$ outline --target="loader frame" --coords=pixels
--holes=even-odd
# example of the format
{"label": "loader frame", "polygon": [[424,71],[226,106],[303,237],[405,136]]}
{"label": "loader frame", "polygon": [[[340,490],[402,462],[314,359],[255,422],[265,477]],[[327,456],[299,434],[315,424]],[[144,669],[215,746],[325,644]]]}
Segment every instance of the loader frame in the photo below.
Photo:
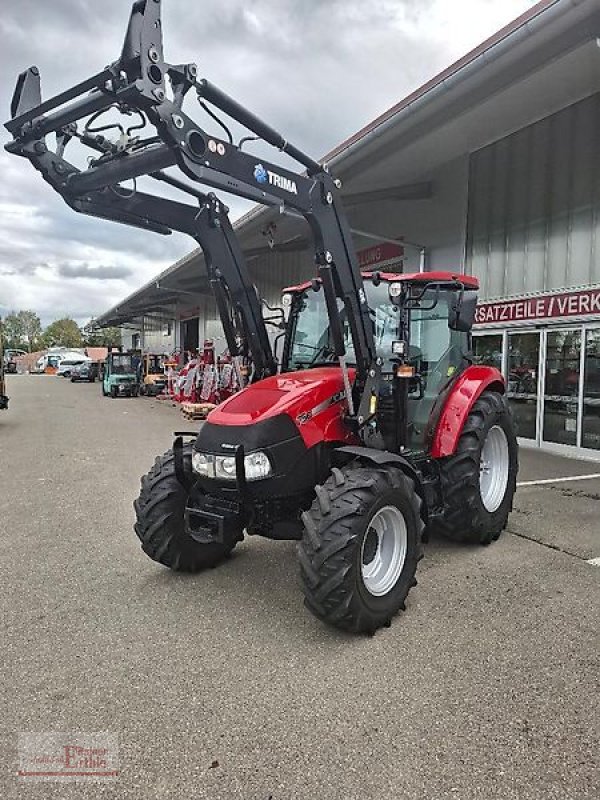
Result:
{"label": "loader frame", "polygon": [[[14,138],[5,148],[10,152],[27,158],[71,208],[79,212],[167,235],[174,230],[190,234],[202,248],[228,346],[234,360],[250,355],[256,380],[275,374],[277,367],[262,317],[260,305],[224,205],[213,193],[204,193],[164,171],[176,165],[187,179],[263,204],[292,209],[305,217],[313,234],[318,275],[323,284],[335,348],[342,369],[348,405],[347,421],[357,432],[371,419],[371,397],[376,394],[381,364],[376,352],[365,291],[337,182],[327,170],[206,79],[199,79],[196,64],[171,64],[164,61],[160,0],[135,0],[119,59],[92,77],[42,103],[39,68],[32,66],[19,75],[11,105],[11,120],[4,125]],[[307,171],[298,173],[261,159],[241,149],[248,136],[236,144],[229,133],[227,141],[211,135],[183,110],[184,97],[194,90],[203,108],[207,102],[251,131],[253,136],[287,154]],[[154,127],[157,134],[144,140],[132,135],[133,125],[114,143],[87,125],[81,131],[76,122],[93,115],[93,119],[111,107],[127,115],[138,113]],[[128,188],[121,182],[143,176],[162,181],[196,199],[196,206]],[[357,361],[354,385],[350,387],[337,300],[344,304]],[[65,147],[74,137],[98,155],[82,171],[64,159]],[[51,151],[45,139],[51,133],[56,134],[56,148]]]}

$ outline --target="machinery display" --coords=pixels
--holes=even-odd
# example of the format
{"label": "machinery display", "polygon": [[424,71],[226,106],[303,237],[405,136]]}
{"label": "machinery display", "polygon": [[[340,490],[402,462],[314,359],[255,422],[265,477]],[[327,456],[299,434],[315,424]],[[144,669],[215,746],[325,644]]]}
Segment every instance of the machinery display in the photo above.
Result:
{"label": "machinery display", "polygon": [[[216,407],[198,433],[181,433],[144,478],[136,504],[136,533],[149,557],[173,570],[192,571],[214,566],[227,557],[246,534],[298,540],[298,557],[306,605],[320,620],[351,632],[373,633],[405,606],[429,530],[435,529],[458,541],[489,545],[506,526],[516,485],[517,444],[500,371],[471,363],[471,332],[477,298],[477,279],[450,271],[411,274],[361,273],[337,182],[326,167],[308,156],[210,82],[199,78],[196,64],[167,64],[163,55],[160,1],[136,0],[120,57],[103,71],[42,103],[38,69],[33,66],[19,76],[6,127],[14,137],[7,150],[28,159],[73,210],[164,234],[185,231],[200,244],[240,390]],[[198,190],[196,182],[305,217],[314,239],[316,274],[309,282],[284,290],[285,342],[280,364],[275,360],[258,296],[223,203],[213,194]],[[297,171],[260,159],[244,149],[251,138],[274,146],[301,166]],[[206,131],[182,106],[191,94],[227,134],[225,140]],[[145,176],[189,195],[186,203],[138,189],[134,179]],[[95,154],[81,169],[65,159],[65,147],[74,139]],[[249,131],[237,144],[218,114],[224,114]],[[97,118],[107,110],[107,122],[99,133]],[[111,126],[120,132],[115,142],[106,133]],[[176,166],[184,178],[166,171]]]}
{"label": "machinery display", "polygon": [[138,370],[139,356],[133,353],[125,352],[109,352],[105,360],[102,378],[102,392],[104,396],[109,396],[113,399],[119,397],[137,397],[140,389]]}

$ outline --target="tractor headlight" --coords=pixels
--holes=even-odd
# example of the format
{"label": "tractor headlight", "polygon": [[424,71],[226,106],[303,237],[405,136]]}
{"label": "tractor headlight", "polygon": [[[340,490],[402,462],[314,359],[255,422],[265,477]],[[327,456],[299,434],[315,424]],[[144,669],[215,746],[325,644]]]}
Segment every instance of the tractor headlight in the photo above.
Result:
{"label": "tractor headlight", "polygon": [[234,456],[215,456],[215,477],[224,480],[235,480],[236,476],[236,465]]}
{"label": "tractor headlight", "polygon": [[244,463],[246,478],[249,481],[259,480],[268,477],[272,471],[271,463],[266,453],[260,451],[256,451],[245,456]]}
{"label": "tractor headlight", "polygon": [[[236,461],[235,456],[225,456],[201,453],[194,450],[192,457],[192,468],[200,477],[213,478],[224,480],[236,480]],[[268,477],[272,471],[271,463],[266,453],[260,451],[256,451],[245,456],[244,461],[245,476],[247,481],[254,481]]]}
{"label": "tractor headlight", "polygon": [[192,455],[192,468],[198,475],[205,477],[214,478],[215,474],[215,461],[214,456],[194,451]]}

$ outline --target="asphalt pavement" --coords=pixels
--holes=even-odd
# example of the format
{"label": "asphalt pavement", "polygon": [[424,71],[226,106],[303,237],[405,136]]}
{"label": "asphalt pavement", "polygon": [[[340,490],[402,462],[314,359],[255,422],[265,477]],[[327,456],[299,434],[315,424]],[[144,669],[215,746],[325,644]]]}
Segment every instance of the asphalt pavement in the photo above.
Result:
{"label": "asphalt pavement", "polygon": [[[429,544],[405,612],[372,638],[348,636],[323,626],[304,609],[298,582],[294,543],[248,538],[220,568],[191,576],[173,574],[145,557],[132,530],[139,477],[170,444],[172,430],[189,428],[177,409],[151,398],[103,399],[99,385],[75,384],[48,376],[8,376],[11,409],[0,413],[0,532],[2,544],[2,758],[1,798],[197,798],[211,800],[388,800],[579,800],[600,798],[599,646],[600,567],[587,562],[600,555],[600,480],[521,486],[507,532],[489,548],[464,547],[436,539]],[[28,783],[17,778],[19,732],[107,731],[119,737],[120,776],[111,783]],[[522,451],[520,481],[600,473],[599,465]]]}

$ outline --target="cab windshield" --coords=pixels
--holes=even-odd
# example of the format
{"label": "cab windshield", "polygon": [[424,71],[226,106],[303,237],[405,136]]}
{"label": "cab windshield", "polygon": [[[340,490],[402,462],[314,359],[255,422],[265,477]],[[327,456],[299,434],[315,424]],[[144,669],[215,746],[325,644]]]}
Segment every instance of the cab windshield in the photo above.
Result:
{"label": "cab windshield", "polygon": [[111,360],[112,372],[116,374],[125,374],[134,372],[132,364],[132,360],[130,355],[118,354],[120,355],[112,355]]}
{"label": "cab windshield", "polygon": [[[288,365],[290,370],[337,364],[332,341],[323,291],[314,291],[311,287],[302,296],[291,336]],[[410,358],[428,362],[438,362],[453,343],[453,332],[448,327],[448,293],[431,288],[426,290],[421,302],[421,307],[411,311]],[[389,283],[383,282],[376,286],[369,282],[365,282],[377,351],[384,361],[383,372],[392,372],[392,342],[399,338],[398,322],[399,318],[398,308],[392,304],[389,298]],[[347,363],[352,366],[356,362],[350,329],[342,302],[338,301],[345,342]]]}

